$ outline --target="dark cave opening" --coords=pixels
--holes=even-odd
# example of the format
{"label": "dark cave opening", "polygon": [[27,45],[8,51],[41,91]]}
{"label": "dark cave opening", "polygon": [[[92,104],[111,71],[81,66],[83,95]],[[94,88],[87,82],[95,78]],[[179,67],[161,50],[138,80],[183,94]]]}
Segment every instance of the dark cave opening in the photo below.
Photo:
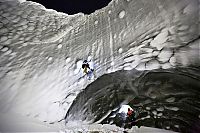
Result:
{"label": "dark cave opening", "polygon": [[199,76],[195,73],[199,73],[199,69],[178,68],[174,69],[163,70],[161,69],[141,72],[136,70],[126,71],[119,71],[101,76],[95,81],[86,87],[76,98],[65,116],[66,122],[72,120],[77,120],[99,122],[102,124],[112,124],[116,125],[120,127],[125,127],[132,128],[132,123],[131,125],[124,120],[124,115],[118,112],[122,104],[126,104],[135,110],[135,120],[133,124],[139,127],[142,126],[151,127],[170,130],[178,132],[189,132],[195,130],[199,128],[199,126],[195,127],[195,129],[192,129],[193,125],[199,121],[199,115],[198,117],[199,107],[198,103],[199,101],[199,86],[200,88]]}

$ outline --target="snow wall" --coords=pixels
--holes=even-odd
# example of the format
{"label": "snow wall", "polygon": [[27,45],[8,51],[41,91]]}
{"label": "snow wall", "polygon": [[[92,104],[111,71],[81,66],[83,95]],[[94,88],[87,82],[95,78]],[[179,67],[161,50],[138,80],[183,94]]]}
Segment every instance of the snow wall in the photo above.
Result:
{"label": "snow wall", "polygon": [[[148,119],[155,119],[145,125],[156,127],[170,129],[176,131],[190,127],[195,124],[199,125],[200,110],[199,103],[199,68],[200,56],[199,52],[200,36],[200,29],[199,25],[200,19],[200,5],[199,0],[113,0],[108,6],[89,15],[85,15],[81,13],[73,15],[69,15],[46,9],[42,5],[29,1],[11,1],[1,0],[0,5],[0,89],[0,111],[2,114],[7,113],[16,113],[43,121],[49,123],[55,123],[64,121],[72,109],[72,116],[78,112],[75,109],[77,103],[85,101],[82,96],[76,97],[85,87],[93,81],[86,81],[80,70],[80,65],[84,59],[91,57],[95,64],[95,72],[98,79],[88,87],[102,85],[98,90],[106,89],[104,84],[112,87],[117,82],[128,82],[134,79],[134,81],[143,80],[137,85],[128,85],[131,95],[128,100],[136,98],[140,99],[141,103],[145,107],[146,113],[143,117],[150,116]],[[125,101],[127,103],[127,93],[119,99],[120,100],[112,105],[112,100],[98,106],[113,105],[109,108],[106,108],[103,113],[107,114]],[[96,121],[101,120],[104,116],[95,109],[90,114],[83,114],[80,119]],[[166,119],[173,120],[172,116],[168,115],[171,111],[176,114],[177,122],[172,129],[173,121],[169,124],[155,124],[156,120],[159,123],[163,117],[168,116]],[[94,95],[93,90],[91,93],[87,91],[86,100]],[[106,79],[102,81],[101,76],[105,74],[108,74]],[[107,90],[111,97],[116,92]],[[88,105],[96,105],[95,101],[86,105],[86,110]],[[128,75],[125,73],[140,73],[135,75]],[[163,92],[162,88],[167,89],[166,96]],[[147,87],[146,82],[153,85],[151,87]],[[88,118],[93,115],[98,116],[97,118]],[[156,78],[158,77],[166,79],[165,81]],[[189,116],[182,120],[183,115]],[[155,78],[150,74],[155,72]],[[113,78],[108,78],[110,73]],[[77,97],[77,102],[72,102]],[[98,96],[103,94],[97,92]],[[126,79],[121,80],[125,75]],[[116,73],[116,78],[112,76]],[[133,89],[136,86],[140,88]],[[160,104],[164,104],[161,108]],[[157,77],[157,72],[160,73]],[[117,88],[121,91],[120,87]]]}

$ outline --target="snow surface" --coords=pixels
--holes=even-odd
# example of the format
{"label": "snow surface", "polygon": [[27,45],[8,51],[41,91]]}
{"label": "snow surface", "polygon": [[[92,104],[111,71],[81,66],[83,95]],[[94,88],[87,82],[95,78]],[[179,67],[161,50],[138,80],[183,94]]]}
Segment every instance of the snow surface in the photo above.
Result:
{"label": "snow surface", "polygon": [[[89,125],[80,121],[70,121],[70,122],[66,124],[66,126],[58,124],[49,124],[39,121],[35,119],[26,117],[19,114],[11,113],[0,113],[0,126],[1,132],[40,132],[65,133],[84,132],[82,133],[98,131],[99,132],[116,132],[121,133],[125,130],[124,129],[118,127],[114,125],[110,125],[106,124],[103,125],[99,124],[91,124]],[[127,129],[126,131],[130,132],[131,133],[162,133],[172,133],[172,131],[170,131],[158,129],[146,127],[136,128],[138,127],[134,127],[131,129]]]}
{"label": "snow surface", "polygon": [[16,114],[12,112],[13,113],[9,112],[11,113],[0,113],[0,131],[3,132],[58,132],[60,130],[57,125],[57,127],[56,127],[45,123],[37,120],[38,119],[29,118],[25,116],[19,115],[21,114]]}

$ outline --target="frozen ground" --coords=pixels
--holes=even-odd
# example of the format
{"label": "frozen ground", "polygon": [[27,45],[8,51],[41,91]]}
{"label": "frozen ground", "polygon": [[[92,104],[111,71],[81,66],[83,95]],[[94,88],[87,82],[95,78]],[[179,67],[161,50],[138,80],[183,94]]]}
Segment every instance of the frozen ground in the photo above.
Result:
{"label": "frozen ground", "polygon": [[[59,124],[50,125],[43,122],[39,121],[35,119],[31,119],[15,113],[9,114],[2,113],[0,114],[1,122],[0,124],[1,132],[43,132],[62,133],[72,133],[77,132],[86,133],[91,132],[91,133],[96,131],[97,132],[101,132],[120,133],[124,131],[124,129],[117,127],[113,125],[103,124],[105,125],[97,124],[92,124],[88,125],[78,121],[71,122],[67,125],[66,126],[62,126]],[[133,129],[127,129],[126,131],[133,133],[141,133],[139,132],[146,133],[172,133],[172,131],[163,130],[159,129],[144,127],[139,128],[135,127],[131,128]]]}
{"label": "frozen ground", "polygon": [[58,132],[59,130],[59,128],[45,123],[37,120],[38,119],[32,119],[25,116],[19,115],[21,114],[16,114],[13,112],[11,113],[0,113],[0,120],[1,120],[0,124],[0,128],[1,132],[45,132]]}
{"label": "frozen ground", "polygon": [[[200,55],[199,54],[200,42],[199,11],[200,5],[198,0],[114,0],[106,7],[89,15],[80,14],[72,15],[68,15],[51,10],[47,10],[41,5],[31,2],[19,2],[12,0],[0,0],[0,111],[1,113],[0,121],[4,128],[6,123],[7,117],[1,114],[11,112],[24,116],[22,122],[19,117],[15,117],[23,123],[25,116],[29,119],[35,119],[47,124],[64,126],[64,119],[73,101],[77,96],[86,86],[92,82],[85,79],[82,74],[80,69],[80,65],[82,61],[90,56],[95,64],[95,70],[97,78],[103,75],[120,70],[129,70],[134,69],[142,71],[159,69],[163,70],[167,70],[171,68],[186,68],[186,75],[194,68],[199,70]],[[199,104],[190,107],[192,111],[195,110],[198,112],[193,112],[195,120],[200,118]],[[176,98],[167,99],[169,103],[175,103]],[[180,99],[184,104],[184,100],[191,102],[193,100],[189,99]],[[199,103],[199,97],[190,96],[197,99],[195,103]],[[183,111],[190,111],[187,106]],[[182,114],[179,109],[177,115]],[[175,130],[180,131],[179,126]],[[103,81],[99,83],[103,86]],[[13,113],[9,113],[8,115],[13,115]],[[43,124],[37,126],[43,127]],[[191,127],[190,124],[185,127]],[[168,125],[168,129],[172,129]],[[168,85],[161,85],[165,87]],[[143,129],[142,127],[138,132]]]}

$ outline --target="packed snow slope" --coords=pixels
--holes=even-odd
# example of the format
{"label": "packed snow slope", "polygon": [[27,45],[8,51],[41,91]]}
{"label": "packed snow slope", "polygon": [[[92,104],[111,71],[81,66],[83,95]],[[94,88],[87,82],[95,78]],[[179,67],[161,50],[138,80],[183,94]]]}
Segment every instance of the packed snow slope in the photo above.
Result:
{"label": "packed snow slope", "polygon": [[[87,107],[92,103],[86,100],[90,97],[94,100],[92,88],[91,94],[87,90],[86,86],[92,82],[85,79],[82,74],[80,67],[84,59],[90,58],[94,61],[96,75],[98,79],[90,85],[95,87],[110,81],[111,87],[114,82],[118,82],[117,78],[105,78],[109,81],[101,80],[105,74],[117,75],[117,70],[131,70],[130,73],[140,73],[138,78],[152,85],[152,90],[144,82],[144,85],[138,84],[142,88],[132,89],[131,88],[125,89],[125,94],[131,90],[131,98],[139,98],[138,104],[144,105],[149,108],[142,109],[147,112],[143,116],[151,116],[142,125],[168,129],[183,132],[183,129],[190,127],[194,124],[194,132],[199,129],[200,110],[199,103],[199,94],[200,88],[198,82],[199,78],[200,50],[200,4],[199,0],[113,0],[108,6],[89,15],[80,14],[70,15],[47,9],[41,5],[33,2],[28,1],[0,0],[0,111],[2,115],[15,113],[37,119],[43,122],[50,123],[54,123],[64,122],[66,117],[72,120],[75,118],[66,116],[73,115],[79,112],[77,103],[85,101],[84,105]],[[97,105],[94,112],[82,113],[81,120],[89,120],[103,122],[103,118],[110,120],[103,115],[113,111],[112,110],[127,100],[123,95],[119,102],[110,103],[100,104],[100,112],[106,104],[111,105],[110,108],[106,108],[104,114],[97,111]],[[155,78],[150,74],[146,79],[140,76],[153,72],[152,73],[160,72],[159,77],[164,79]],[[165,119],[172,120],[166,124],[162,124],[162,120],[164,116],[169,116]],[[87,93],[84,100],[80,95],[84,88]],[[160,94],[162,88],[167,89],[166,94],[170,92],[170,95]],[[96,114],[97,118],[84,119]],[[121,75],[126,75],[127,71],[120,71]],[[98,88],[106,92],[110,91],[105,88]],[[179,124],[173,125],[176,117]],[[159,105],[164,103],[169,103],[169,106],[164,104],[163,108]],[[173,112],[177,116],[165,115]],[[78,102],[72,102],[77,96]],[[180,107],[183,103],[192,105],[187,105]],[[138,90],[143,90],[147,89],[138,94]],[[128,76],[127,81],[133,79]],[[134,102],[133,100],[131,105],[136,106]],[[112,97],[112,92],[107,93]],[[183,119],[181,119],[184,115],[188,116]],[[145,94],[145,96],[140,96],[139,94]],[[175,95],[171,94],[172,89]],[[100,96],[103,94],[96,92]],[[154,103],[154,98],[158,102]],[[3,118],[0,118],[2,124]],[[149,119],[154,121],[148,122]],[[145,105],[149,102],[149,106]]]}

